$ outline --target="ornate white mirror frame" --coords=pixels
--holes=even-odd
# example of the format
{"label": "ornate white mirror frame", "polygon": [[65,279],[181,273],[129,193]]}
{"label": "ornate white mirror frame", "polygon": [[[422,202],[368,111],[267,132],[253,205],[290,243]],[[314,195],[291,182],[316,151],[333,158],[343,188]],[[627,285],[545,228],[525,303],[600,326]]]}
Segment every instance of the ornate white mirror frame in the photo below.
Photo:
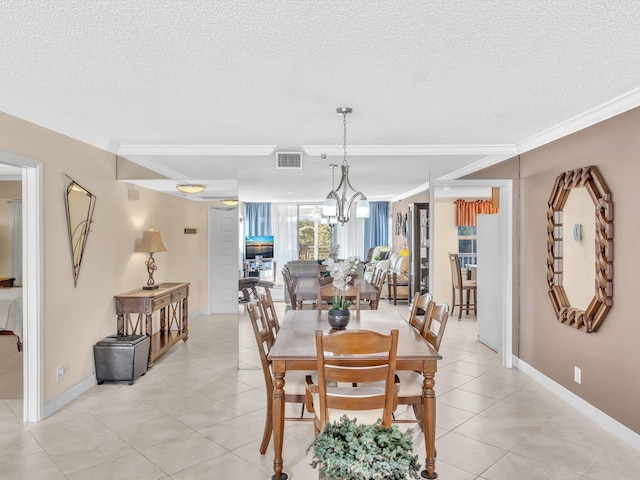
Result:
{"label": "ornate white mirror frame", "polygon": [[[548,249],[547,266],[547,277],[550,298],[558,320],[562,323],[589,333],[596,332],[605,319],[612,305],[613,287],[613,206],[610,192],[597,167],[592,166],[565,172],[557,177],[548,203],[547,218]],[[572,307],[563,285],[563,232],[570,234],[569,227],[563,228],[563,210],[572,189],[584,186],[595,205],[595,294],[585,311]]]}

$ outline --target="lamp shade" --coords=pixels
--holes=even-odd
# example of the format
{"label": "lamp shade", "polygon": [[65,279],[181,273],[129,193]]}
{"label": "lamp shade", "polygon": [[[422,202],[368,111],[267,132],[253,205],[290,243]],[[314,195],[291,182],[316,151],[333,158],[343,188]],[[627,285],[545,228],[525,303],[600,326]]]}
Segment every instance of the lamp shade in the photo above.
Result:
{"label": "lamp shade", "polygon": [[409,250],[405,245],[399,252],[399,256],[404,257],[410,256],[409,255]]}
{"label": "lamp shade", "polygon": [[335,199],[330,197],[329,197],[324,200],[323,206],[322,213],[323,216],[332,217],[336,217],[337,215],[337,203]]}
{"label": "lamp shade", "polygon": [[361,218],[369,218],[370,214],[370,210],[369,203],[366,199],[362,199],[357,202],[356,207],[356,217]]}
{"label": "lamp shade", "polygon": [[134,252],[142,252],[151,253],[167,251],[167,250],[163,243],[161,238],[160,231],[155,230],[151,228],[147,231],[143,232],[142,239],[136,248]]}

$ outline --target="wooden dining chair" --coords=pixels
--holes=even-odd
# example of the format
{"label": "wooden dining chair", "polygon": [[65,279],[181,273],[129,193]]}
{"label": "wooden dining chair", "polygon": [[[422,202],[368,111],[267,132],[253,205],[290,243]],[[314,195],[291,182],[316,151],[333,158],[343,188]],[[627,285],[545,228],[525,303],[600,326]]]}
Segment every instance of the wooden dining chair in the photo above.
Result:
{"label": "wooden dining chair", "polygon": [[[248,304],[247,307],[256,340],[265,382],[265,387],[267,403],[264,431],[260,448],[260,453],[265,455],[273,430],[272,415],[274,383],[271,367],[271,363],[267,358],[271,347],[269,329],[266,320],[263,315],[262,308],[257,304]],[[301,404],[301,413],[299,417],[285,417],[285,420],[300,421],[313,421],[312,417],[304,418],[304,412],[305,396],[307,383],[306,378],[312,372],[296,371],[289,371],[287,374],[286,383],[285,402]]]}
{"label": "wooden dining chair", "polygon": [[[469,315],[470,305],[470,295],[473,294],[473,310],[474,314],[477,314],[477,280],[468,280],[462,276],[459,258],[458,254],[454,254],[448,253],[452,279],[452,295],[453,301],[451,310],[451,314],[453,314],[456,306],[459,307],[458,319],[461,320],[462,310],[465,303],[464,298],[466,292],[466,311]],[[459,302],[456,304],[456,292],[459,292]]]}
{"label": "wooden dining chair", "polygon": [[383,288],[387,274],[387,270],[378,269],[374,271],[374,275],[371,281],[371,285],[374,287],[377,292],[375,300],[370,301],[371,308],[377,310],[380,300]]}
{"label": "wooden dining chair", "polygon": [[347,290],[339,290],[334,287],[332,283],[326,285],[318,286],[317,308],[320,310],[326,310],[331,309],[332,301],[333,297],[337,295],[343,296],[345,298],[354,302],[349,308],[356,311],[359,316],[361,307],[360,289],[358,285],[349,285]]}
{"label": "wooden dining chair", "polygon": [[449,306],[446,304],[434,305],[424,326],[422,333],[423,337],[433,346],[436,351],[439,351],[440,346],[446,326],[449,315]]}
{"label": "wooden dining chair", "polygon": [[282,275],[284,284],[287,291],[287,294],[289,298],[290,303],[290,307],[293,311],[297,309],[297,304],[296,300],[295,289],[291,275],[290,271],[286,266],[282,270]]}
{"label": "wooden dining chair", "polygon": [[[325,427],[328,422],[334,421],[344,415],[357,418],[359,423],[372,424],[381,418],[383,426],[390,427],[396,401],[395,376],[398,330],[394,329],[387,335],[367,330],[346,330],[326,335],[321,331],[315,332],[317,361],[318,384],[308,383],[306,394],[307,409],[315,412],[314,427],[316,435]],[[383,382],[383,386],[361,386],[365,383]],[[328,382],[336,382],[336,386]]]}
{"label": "wooden dining chair", "polygon": [[275,338],[280,328],[279,322],[271,294],[270,290],[267,289],[265,293],[258,295],[258,304],[262,310],[262,314],[266,324],[268,335],[269,333],[269,350],[275,341]]}
{"label": "wooden dining chair", "polygon": [[[424,379],[421,372],[407,371],[400,371],[396,373],[396,378],[398,385],[398,405],[408,405],[412,407],[415,415],[415,420],[409,419],[393,419],[397,423],[413,423],[417,422],[424,432],[424,416],[422,400],[422,394]],[[421,334],[427,342],[431,344],[437,352],[440,347],[447,322],[449,305],[445,304],[436,305],[435,302],[431,302],[428,315],[425,315],[425,322]]]}
{"label": "wooden dining chair", "polygon": [[412,307],[409,317],[409,322],[418,332],[422,333],[433,308],[434,304],[432,295],[430,293],[420,294],[418,291],[414,296]]}

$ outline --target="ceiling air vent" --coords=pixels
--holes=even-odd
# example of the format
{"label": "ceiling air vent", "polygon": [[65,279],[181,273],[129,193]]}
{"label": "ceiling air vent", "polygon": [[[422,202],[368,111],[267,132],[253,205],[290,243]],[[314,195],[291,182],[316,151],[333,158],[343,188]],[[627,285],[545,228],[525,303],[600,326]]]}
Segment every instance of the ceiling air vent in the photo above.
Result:
{"label": "ceiling air vent", "polygon": [[278,151],[276,154],[276,169],[302,169],[302,153],[290,151],[286,152],[282,151]]}

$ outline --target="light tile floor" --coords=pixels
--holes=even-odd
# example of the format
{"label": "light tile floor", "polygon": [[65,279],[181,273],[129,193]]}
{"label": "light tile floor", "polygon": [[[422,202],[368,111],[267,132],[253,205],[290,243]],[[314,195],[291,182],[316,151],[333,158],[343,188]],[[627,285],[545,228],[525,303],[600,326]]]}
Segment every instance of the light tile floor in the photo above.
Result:
{"label": "light tile floor", "polygon": [[[21,400],[0,400],[0,479],[14,480],[203,479],[222,478],[269,479],[272,472],[273,448],[264,455],[258,453],[265,416],[264,385],[248,317],[241,306],[239,315],[218,315],[200,316],[191,321],[189,341],[175,346],[133,385],[107,383],[93,388],[64,408],[39,424],[22,424]],[[441,480],[523,480],[549,478],[560,480],[593,480],[605,477],[621,480],[640,479],[640,453],[623,444],[517,370],[504,369],[494,353],[477,342],[476,320],[463,317],[462,321],[450,319],[441,349],[443,357],[436,376],[437,406],[437,469]],[[294,480],[317,478],[306,450],[313,437],[311,423],[286,422],[284,451],[285,469]],[[414,433],[414,447],[421,453],[424,447],[420,433]],[[406,315],[406,305],[394,307],[382,299],[381,308],[395,308]]]}

